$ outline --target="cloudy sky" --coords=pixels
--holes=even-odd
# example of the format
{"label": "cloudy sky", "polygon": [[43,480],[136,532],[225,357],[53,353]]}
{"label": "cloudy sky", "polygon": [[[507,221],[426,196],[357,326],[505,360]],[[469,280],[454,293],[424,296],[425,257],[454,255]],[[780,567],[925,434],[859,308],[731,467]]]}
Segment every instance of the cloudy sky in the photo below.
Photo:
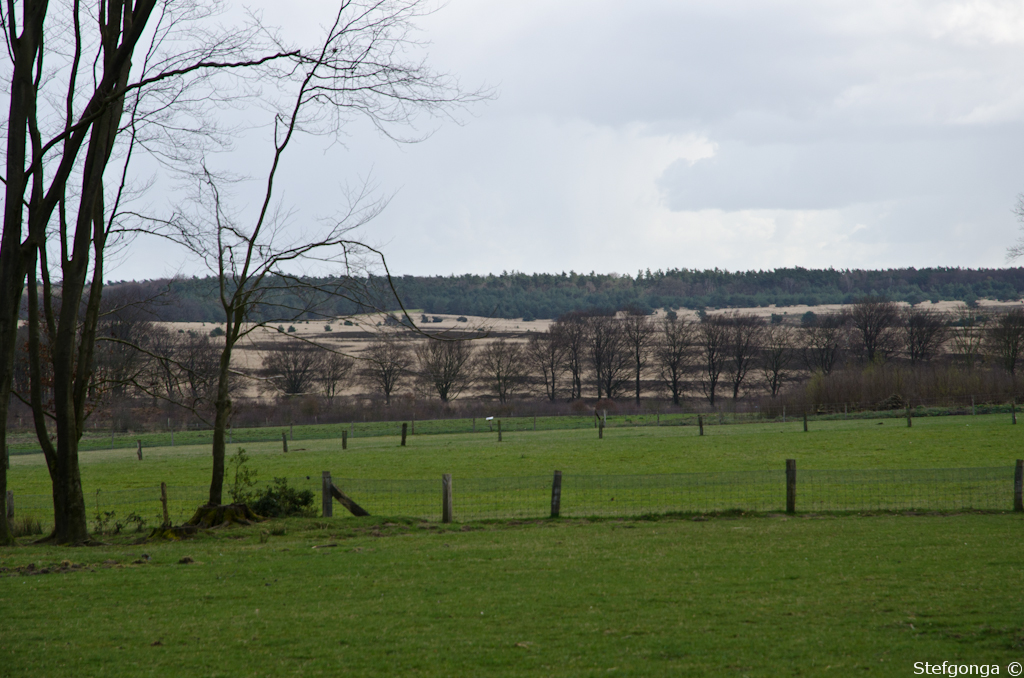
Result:
{"label": "cloudy sky", "polygon": [[[457,273],[591,271],[629,273],[648,268],[724,268],[732,270],[784,267],[1003,266],[1005,247],[1017,238],[1016,195],[1024,191],[1024,5],[1019,2],[780,1],[750,0],[640,0],[628,3],[599,0],[453,0],[420,22],[432,66],[458,76],[465,87],[492,86],[496,97],[461,115],[462,125],[440,120],[424,125],[434,133],[422,143],[400,146],[356,124],[343,145],[306,144],[292,161],[283,199],[296,207],[295,219],[315,219],[336,209],[343,185],[369,176],[391,203],[361,236],[383,248],[394,273],[424,275]],[[328,18],[330,3],[308,0],[282,9],[267,1],[266,18],[297,38]],[[108,278],[146,278],[192,272],[189,262],[168,254],[155,269],[150,256],[126,256]]]}

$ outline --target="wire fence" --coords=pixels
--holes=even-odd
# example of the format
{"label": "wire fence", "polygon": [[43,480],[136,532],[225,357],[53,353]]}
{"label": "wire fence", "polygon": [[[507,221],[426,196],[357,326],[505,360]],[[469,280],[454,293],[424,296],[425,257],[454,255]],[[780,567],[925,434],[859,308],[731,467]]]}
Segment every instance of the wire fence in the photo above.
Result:
{"label": "wire fence", "polygon": [[[350,440],[400,435],[404,423],[409,435],[496,433],[499,425],[504,433],[593,429],[601,424],[608,429],[643,427],[698,427],[698,419],[706,426],[798,422],[806,415],[810,422],[906,417],[907,412],[904,408],[880,409],[867,408],[865,403],[832,403],[810,410],[787,411],[785,407],[770,416],[753,408],[745,411],[682,411],[623,413],[601,409],[599,419],[592,410],[578,415],[474,417],[400,421],[380,421],[278,426],[231,429],[227,432],[228,444],[273,443],[321,440],[340,440],[344,435]],[[111,449],[134,449],[140,444],[145,448],[212,444],[213,431],[188,429],[141,432],[86,431],[79,444],[80,451]],[[1017,408],[1012,402],[999,402],[987,396],[970,396],[932,404],[912,403],[912,417],[1012,414]],[[6,439],[10,455],[42,454],[33,432],[9,433]]]}
{"label": "wire fence", "polygon": [[[1012,510],[1021,504],[1020,465],[983,468],[875,470],[801,470],[795,475],[794,500],[798,512]],[[699,514],[734,511],[767,513],[787,510],[787,472],[783,470],[757,471],[630,475],[563,475],[560,482],[559,515],[563,517],[631,517],[672,513]],[[525,476],[505,478],[454,478],[452,484],[452,519],[457,522],[494,519],[536,519],[551,516],[554,476]],[[383,480],[333,478],[334,485],[372,515],[438,521],[442,519],[442,480]],[[96,491],[86,497],[91,528],[97,532],[141,531],[163,522],[160,486]],[[185,522],[207,500],[207,487],[167,486],[168,512],[173,523]],[[16,515],[52,524],[52,503],[48,495],[21,495],[15,498]],[[319,495],[322,485],[319,475],[287,479],[289,486]]]}

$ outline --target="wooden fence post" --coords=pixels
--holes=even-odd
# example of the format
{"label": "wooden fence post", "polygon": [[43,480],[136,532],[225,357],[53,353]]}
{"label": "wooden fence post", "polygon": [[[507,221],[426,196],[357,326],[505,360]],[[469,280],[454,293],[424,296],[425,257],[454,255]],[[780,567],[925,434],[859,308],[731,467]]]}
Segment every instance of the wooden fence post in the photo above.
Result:
{"label": "wooden fence post", "polygon": [[598,426],[599,432],[599,439],[603,439],[604,424],[603,422],[599,422]]}
{"label": "wooden fence post", "polygon": [[342,433],[342,448],[343,450],[347,450],[347,446],[348,432],[347,430],[343,430]]}
{"label": "wooden fence post", "polygon": [[1015,399],[1011,402],[1012,423],[1014,426],[1017,422],[1016,415],[1015,403]]}
{"label": "wooden fence post", "polygon": [[452,478],[451,474],[443,474],[442,479],[442,523],[451,523],[453,510],[452,487]]}
{"label": "wooden fence post", "polygon": [[910,428],[912,427],[912,421],[911,408],[909,404],[908,405],[906,409],[906,413],[907,427]]}
{"label": "wooden fence post", "polygon": [[704,435],[704,429],[702,415],[698,415],[699,435],[702,436]]}
{"label": "wooden fence post", "polygon": [[294,440],[293,435],[293,425],[291,422],[289,425],[289,438],[290,440]]}
{"label": "wooden fence post", "polygon": [[401,446],[406,446],[407,430],[407,423],[403,422],[401,430]]}
{"label": "wooden fence post", "polygon": [[551,518],[558,518],[560,513],[560,501],[562,477],[562,473],[559,469],[554,472],[551,500]]}
{"label": "wooden fence post", "polygon": [[805,411],[803,415],[803,430],[804,432],[808,432],[808,419],[806,411]]}
{"label": "wooden fence post", "polygon": [[502,423],[500,419],[497,419],[497,424],[498,442],[502,442]]}
{"label": "wooden fence post", "polygon": [[786,459],[786,513],[791,514],[795,513],[796,497],[796,463],[795,459]]}
{"label": "wooden fence post", "polygon": [[163,527],[170,527],[170,521],[168,507],[167,487],[165,482],[161,482],[161,501],[163,517]]}
{"label": "wooden fence post", "polygon": [[331,475],[329,471],[322,471],[322,514],[324,518],[333,517],[333,509],[331,488],[332,484]]}
{"label": "wooden fence post", "polygon": [[14,495],[13,490],[8,490],[6,494],[6,511],[8,520],[12,520],[14,517]]}
{"label": "wooden fence post", "polygon": [[1014,512],[1024,512],[1024,460],[1018,459],[1016,462],[1014,480]]}
{"label": "wooden fence post", "polygon": [[137,456],[140,461],[143,459],[142,445],[142,441],[141,440],[137,440]]}
{"label": "wooden fence post", "polygon": [[286,432],[282,430],[281,436],[282,440],[283,452],[286,453],[288,452],[288,447],[287,436]]}

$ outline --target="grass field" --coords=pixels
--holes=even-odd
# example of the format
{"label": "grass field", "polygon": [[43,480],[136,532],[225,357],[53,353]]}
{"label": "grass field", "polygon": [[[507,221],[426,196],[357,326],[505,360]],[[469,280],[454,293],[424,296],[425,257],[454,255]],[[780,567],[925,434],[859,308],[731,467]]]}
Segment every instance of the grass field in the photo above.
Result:
{"label": "grass field", "polygon": [[[0,676],[562,675],[914,675],[914,662],[996,664],[1004,676],[1010,661],[1024,661],[1024,518],[1018,514],[963,512],[951,514],[758,515],[494,521],[444,525],[396,517],[297,518],[217,531],[180,543],[134,543],[138,535],[103,536],[106,546],[79,548],[26,545],[0,551]],[[691,427],[609,429],[600,441],[593,430],[508,433],[500,445],[493,434],[415,436],[401,449],[396,438],[356,438],[343,453],[337,440],[298,442],[286,456],[275,444],[245,445],[262,480],[331,471],[335,477],[437,480],[443,471],[465,478],[548,476],[555,467],[569,473],[614,474],[781,469],[786,458],[796,458],[802,469],[891,469],[1010,466],[1021,455],[1020,428],[1001,415],[919,419],[910,430],[899,420],[818,421],[806,435],[800,423],[713,427],[701,439]],[[207,447],[148,448],[141,463],[130,450],[83,453],[83,478],[87,493],[159,484],[202,486],[209,478]],[[49,492],[41,456],[14,456],[9,483],[17,495]]]}

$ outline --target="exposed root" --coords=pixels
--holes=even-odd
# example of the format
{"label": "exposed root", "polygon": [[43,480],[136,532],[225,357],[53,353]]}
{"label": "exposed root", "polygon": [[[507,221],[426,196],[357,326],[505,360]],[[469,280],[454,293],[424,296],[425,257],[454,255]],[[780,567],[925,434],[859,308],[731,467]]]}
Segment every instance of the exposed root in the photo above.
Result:
{"label": "exposed root", "polygon": [[154,529],[146,540],[163,539],[175,541],[191,537],[201,531],[227,527],[234,525],[251,525],[264,519],[257,515],[245,504],[226,505],[214,506],[206,505],[199,507],[193,517],[183,525],[170,527],[159,527]]}

